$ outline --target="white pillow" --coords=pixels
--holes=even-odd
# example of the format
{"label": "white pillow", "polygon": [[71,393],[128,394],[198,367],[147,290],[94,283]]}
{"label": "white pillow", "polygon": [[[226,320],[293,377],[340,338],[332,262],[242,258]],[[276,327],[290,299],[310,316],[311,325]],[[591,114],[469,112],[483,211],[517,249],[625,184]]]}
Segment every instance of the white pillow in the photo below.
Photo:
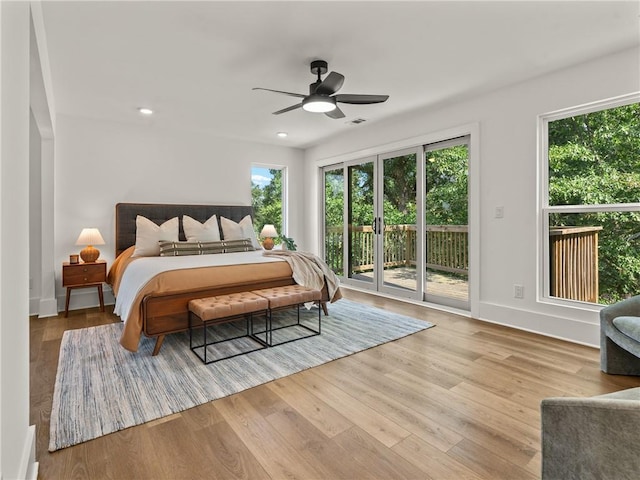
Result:
{"label": "white pillow", "polygon": [[136,242],[134,252],[132,256],[159,256],[160,252],[159,241],[179,241],[179,222],[177,217],[168,220],[159,226],[145,217],[138,215],[136,218]]}
{"label": "white pillow", "polygon": [[224,217],[220,218],[224,240],[240,240],[246,238],[250,239],[255,249],[260,249],[262,248],[257,238],[252,222],[251,216],[247,215],[238,223]]}
{"label": "white pillow", "polygon": [[198,241],[203,242],[220,241],[220,234],[216,215],[214,215],[207,220],[204,224],[187,215],[183,215],[183,227],[187,242],[194,242]]}

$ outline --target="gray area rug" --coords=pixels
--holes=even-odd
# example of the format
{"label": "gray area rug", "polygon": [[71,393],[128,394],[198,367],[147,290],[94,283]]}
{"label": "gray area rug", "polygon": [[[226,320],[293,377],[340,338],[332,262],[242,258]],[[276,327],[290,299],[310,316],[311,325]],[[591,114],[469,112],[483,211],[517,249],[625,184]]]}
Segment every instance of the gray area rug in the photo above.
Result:
{"label": "gray area rug", "polygon": [[[54,451],[178,412],[385,343],[434,326],[430,323],[343,299],[329,307],[329,316],[322,316],[322,334],[205,365],[189,349],[188,333],[168,335],[159,355],[151,357],[155,339],[143,338],[138,353],[131,353],[118,345],[122,327],[120,323],[66,331],[62,339],[51,414],[49,451]],[[317,325],[317,309],[301,314],[309,326]],[[295,321],[295,310],[280,313],[280,321]],[[234,347],[242,348],[241,341],[228,343]],[[295,329],[279,331],[291,334]],[[227,324],[231,330],[235,324]]]}

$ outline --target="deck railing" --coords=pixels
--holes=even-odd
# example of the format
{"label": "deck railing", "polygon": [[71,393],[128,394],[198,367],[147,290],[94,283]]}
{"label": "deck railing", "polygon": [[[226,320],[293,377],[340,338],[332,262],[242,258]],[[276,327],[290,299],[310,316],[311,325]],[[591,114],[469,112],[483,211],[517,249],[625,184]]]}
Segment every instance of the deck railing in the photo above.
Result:
{"label": "deck railing", "polygon": [[[550,244],[551,296],[588,302],[598,302],[598,233],[603,227],[551,227],[550,232]],[[468,273],[468,225],[431,225],[426,228],[426,264],[429,269],[464,274]],[[384,228],[384,241],[383,262],[385,267],[404,266],[416,266],[416,225],[389,225]],[[352,238],[351,257],[351,272],[355,273],[373,270],[374,235],[371,226],[352,226],[351,231]],[[325,260],[336,273],[343,274],[343,227],[327,227],[325,242]]]}
{"label": "deck railing", "polygon": [[467,274],[469,269],[468,260],[468,226],[464,225],[446,225],[442,226],[427,226],[426,266],[431,269],[455,273]]}
{"label": "deck railing", "polygon": [[599,292],[598,259],[598,232],[603,228],[599,226],[588,226],[584,227],[550,227],[550,296],[594,303],[598,303]]}
{"label": "deck railing", "polygon": [[[426,230],[427,238],[427,267],[437,270],[459,273],[468,273],[468,226],[428,226]],[[384,244],[383,261],[385,267],[406,266],[416,266],[416,225],[389,225],[384,227]],[[374,264],[374,234],[371,226],[352,226],[351,230],[352,238],[352,260],[351,269],[353,273],[373,270]],[[336,273],[343,273],[343,227],[331,227],[326,229],[325,248],[325,260]]]}

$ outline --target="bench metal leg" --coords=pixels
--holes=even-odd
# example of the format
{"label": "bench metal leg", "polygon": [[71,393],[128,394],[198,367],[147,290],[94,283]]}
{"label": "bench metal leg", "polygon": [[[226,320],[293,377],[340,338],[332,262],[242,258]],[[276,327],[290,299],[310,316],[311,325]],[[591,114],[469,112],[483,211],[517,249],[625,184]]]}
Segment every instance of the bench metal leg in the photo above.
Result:
{"label": "bench metal leg", "polygon": [[[300,310],[301,304],[296,304],[297,314],[296,323],[275,328],[273,328],[273,310],[270,308],[268,313],[269,317],[269,345],[270,347],[284,344],[322,334],[321,333],[321,325],[322,309],[320,305],[318,305],[318,326],[316,330],[300,322]],[[303,328],[310,332],[308,335],[305,335],[292,339],[273,344],[273,332],[279,330],[280,330],[297,326]],[[292,308],[295,305],[291,305]]]}
{"label": "bench metal leg", "polygon": [[[199,319],[198,315],[189,312],[189,322],[190,348],[200,359],[203,363],[208,364],[242,355],[268,347],[267,342],[257,337],[254,331],[253,324],[253,313],[250,313],[235,317],[228,317],[225,319],[216,319],[209,321],[200,319],[202,322],[203,333],[202,338],[203,343],[194,345],[193,334],[194,326],[191,315]],[[242,338],[249,338],[259,345],[259,347],[233,354],[225,357],[210,359],[207,351],[210,346],[236,340]],[[244,320],[245,324],[245,329],[244,334],[220,340],[209,341],[207,329],[221,323],[226,323],[233,320],[237,321]],[[265,309],[265,328],[268,328],[267,319],[267,312]],[[201,355],[197,350],[202,348],[204,350]]]}

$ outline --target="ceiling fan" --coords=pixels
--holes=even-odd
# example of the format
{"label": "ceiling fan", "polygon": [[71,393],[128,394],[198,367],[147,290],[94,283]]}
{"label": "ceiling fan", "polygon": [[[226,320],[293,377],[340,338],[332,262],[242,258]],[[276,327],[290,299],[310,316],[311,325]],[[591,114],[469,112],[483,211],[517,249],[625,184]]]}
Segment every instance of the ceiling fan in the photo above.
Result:
{"label": "ceiling fan", "polygon": [[257,87],[252,90],[263,90],[282,94],[303,99],[300,103],[272,113],[277,115],[301,108],[309,112],[324,113],[328,116],[335,119],[344,118],[345,115],[336,103],[357,104],[372,104],[385,102],[389,98],[388,95],[339,94],[333,95],[342,87],[344,80],[344,76],[336,72],[331,71],[323,81],[321,77],[327,72],[328,66],[327,62],[322,60],[316,60],[310,63],[310,69],[312,74],[317,75],[317,81],[309,85],[309,94],[307,95],[264,88]]}

